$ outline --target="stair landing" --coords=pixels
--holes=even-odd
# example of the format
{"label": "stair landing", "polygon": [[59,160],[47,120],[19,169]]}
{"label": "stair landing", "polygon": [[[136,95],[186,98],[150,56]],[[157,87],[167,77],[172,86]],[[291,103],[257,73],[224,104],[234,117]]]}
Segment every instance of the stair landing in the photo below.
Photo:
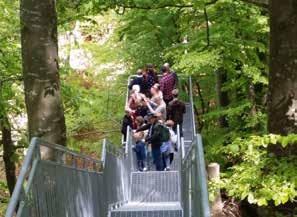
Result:
{"label": "stair landing", "polygon": [[109,217],[182,217],[183,215],[182,208],[179,202],[173,202],[151,203],[144,203],[134,202],[130,202],[115,210],[111,211],[111,216]]}

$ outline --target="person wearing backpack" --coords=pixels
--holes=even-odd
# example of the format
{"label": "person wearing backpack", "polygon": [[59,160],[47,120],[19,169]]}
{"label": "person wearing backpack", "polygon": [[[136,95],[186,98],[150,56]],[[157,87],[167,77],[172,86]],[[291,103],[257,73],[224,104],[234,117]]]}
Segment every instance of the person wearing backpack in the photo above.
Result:
{"label": "person wearing backpack", "polygon": [[151,144],[151,148],[153,160],[157,171],[163,171],[164,169],[164,165],[162,156],[161,152],[161,148],[160,148],[162,144],[170,139],[170,135],[169,131],[166,126],[159,122],[159,119],[158,114],[150,113],[147,115],[148,123],[146,126],[140,128],[135,132],[142,131],[148,129],[149,129],[148,135],[146,139],[147,144]]}

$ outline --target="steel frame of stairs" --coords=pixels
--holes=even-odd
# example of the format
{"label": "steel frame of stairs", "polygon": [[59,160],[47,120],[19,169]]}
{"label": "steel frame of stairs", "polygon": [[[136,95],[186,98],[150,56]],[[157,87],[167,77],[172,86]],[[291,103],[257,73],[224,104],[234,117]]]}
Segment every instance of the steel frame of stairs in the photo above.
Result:
{"label": "steel frame of stairs", "polygon": [[[182,138],[178,135],[179,151],[176,155],[175,165],[172,171],[165,172],[137,172],[132,148],[133,142],[131,130],[127,129],[127,141],[124,149],[114,145],[107,140],[103,140],[102,157],[99,161],[82,154],[74,152],[64,147],[48,143],[37,138],[32,139],[7,210],[5,217],[56,217],[178,217],[210,217],[202,139],[200,135],[196,136],[191,77],[187,83],[189,88],[187,110],[184,119],[184,137]],[[53,158],[45,160],[41,158],[41,147],[50,149],[53,154]]]}

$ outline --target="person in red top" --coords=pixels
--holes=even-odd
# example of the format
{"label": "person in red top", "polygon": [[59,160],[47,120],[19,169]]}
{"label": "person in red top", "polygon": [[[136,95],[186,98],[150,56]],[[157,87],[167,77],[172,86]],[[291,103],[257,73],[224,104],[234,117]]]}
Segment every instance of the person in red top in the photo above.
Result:
{"label": "person in red top", "polygon": [[175,87],[176,80],[174,74],[169,71],[167,67],[163,66],[161,69],[161,71],[163,74],[163,76],[160,81],[160,90],[162,91],[163,95],[163,99],[165,102],[167,106],[168,104],[173,98],[172,92]]}

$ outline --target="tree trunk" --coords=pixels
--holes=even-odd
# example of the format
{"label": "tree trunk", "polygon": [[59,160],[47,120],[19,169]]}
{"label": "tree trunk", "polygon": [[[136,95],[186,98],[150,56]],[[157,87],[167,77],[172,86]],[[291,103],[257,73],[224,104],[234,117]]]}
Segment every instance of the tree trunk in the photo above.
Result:
{"label": "tree trunk", "polygon": [[285,135],[292,133],[297,133],[297,39],[297,0],[284,0],[278,1],[274,0],[270,0],[269,4],[270,6],[270,26],[271,30],[270,37],[270,64],[269,85],[268,108],[268,129],[270,133]]}
{"label": "tree trunk", "polygon": [[10,124],[6,117],[4,117],[1,122],[2,141],[3,145],[3,158],[5,166],[5,170],[7,183],[10,194],[11,195],[12,195],[16,182],[16,168],[15,163],[12,158],[15,152],[15,150],[12,139],[11,130]]}
{"label": "tree trunk", "polygon": [[64,114],[60,93],[61,90],[58,69],[58,55],[57,32],[57,17],[55,5],[56,0],[21,0],[21,32],[22,54],[23,71],[25,92],[25,98],[28,116],[29,137],[40,137],[48,142],[55,143],[62,145],[66,145],[66,130]]}
{"label": "tree trunk", "polygon": [[[227,75],[226,71],[222,68],[220,68],[216,71],[217,79],[216,89],[217,95],[217,99],[219,107],[225,107],[229,105],[229,101],[228,94],[227,92],[222,90],[222,89],[224,85],[227,81]],[[222,115],[223,116],[219,117],[219,125],[221,128],[225,128],[228,127],[228,122],[226,118],[226,116]]]}

